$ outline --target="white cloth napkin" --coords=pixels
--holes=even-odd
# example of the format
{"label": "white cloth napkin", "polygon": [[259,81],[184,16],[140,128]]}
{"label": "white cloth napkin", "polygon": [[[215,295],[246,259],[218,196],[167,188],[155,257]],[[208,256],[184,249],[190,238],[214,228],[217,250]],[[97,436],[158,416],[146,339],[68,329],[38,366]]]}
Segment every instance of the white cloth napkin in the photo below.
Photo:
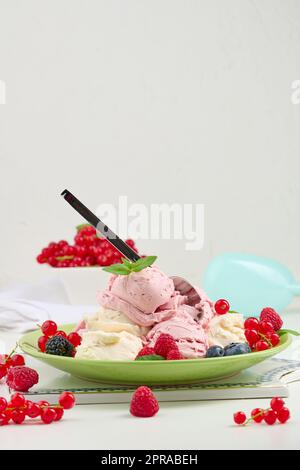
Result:
{"label": "white cloth napkin", "polygon": [[61,282],[57,279],[50,279],[42,284],[34,285],[22,285],[16,286],[12,289],[0,292],[0,331],[12,331],[21,333],[32,330],[37,328],[37,324],[40,324],[49,319],[53,320],[58,323],[75,323],[81,319],[84,314],[89,313],[93,313],[97,311],[97,305],[81,305],[75,306],[69,304],[66,293]]}

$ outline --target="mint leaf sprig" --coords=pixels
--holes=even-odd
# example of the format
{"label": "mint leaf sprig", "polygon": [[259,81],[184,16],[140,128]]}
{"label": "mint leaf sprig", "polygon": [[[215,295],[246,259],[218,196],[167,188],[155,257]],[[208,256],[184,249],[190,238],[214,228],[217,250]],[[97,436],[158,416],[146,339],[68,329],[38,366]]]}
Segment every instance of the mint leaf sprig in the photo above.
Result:
{"label": "mint leaf sprig", "polygon": [[122,263],[119,263],[104,267],[103,270],[110,273],[118,275],[128,275],[133,272],[138,272],[152,265],[156,260],[158,256],[148,256],[141,258],[134,262],[131,262],[124,258],[122,258]]}

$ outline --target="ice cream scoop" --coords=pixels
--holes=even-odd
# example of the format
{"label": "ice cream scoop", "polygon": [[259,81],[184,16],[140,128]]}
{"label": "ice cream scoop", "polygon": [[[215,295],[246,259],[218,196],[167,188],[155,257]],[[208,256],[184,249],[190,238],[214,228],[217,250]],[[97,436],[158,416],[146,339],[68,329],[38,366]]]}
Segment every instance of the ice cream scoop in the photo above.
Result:
{"label": "ice cream scoop", "polygon": [[223,315],[217,315],[210,321],[208,329],[208,338],[209,346],[214,346],[216,345],[224,347],[232,343],[242,343],[246,342],[244,331],[244,326],[243,315],[234,313],[230,313]]}
{"label": "ice cream scoop", "polygon": [[165,333],[169,334],[174,338],[181,353],[184,358],[198,358],[204,356],[208,347],[207,335],[203,327],[194,320],[190,314],[185,311],[181,306],[176,315],[169,319],[161,322],[153,327],[146,337],[150,347],[154,346],[156,341],[161,334]]}
{"label": "ice cream scoop", "polygon": [[149,330],[148,328],[142,327],[132,322],[127,316],[120,312],[116,310],[101,308],[100,311],[92,315],[85,315],[82,322],[78,325],[77,330],[81,334],[83,330],[96,331],[113,332],[118,333],[122,331],[127,331],[127,332],[137,336],[143,336],[147,334]]}
{"label": "ice cream scoop", "polygon": [[95,331],[82,331],[82,343],[77,349],[75,359],[107,360],[117,360],[121,361],[128,360],[134,360],[143,345],[142,340],[138,337],[125,331],[122,331],[118,333],[113,332]]}
{"label": "ice cream scoop", "polygon": [[154,266],[135,273],[132,273],[127,276],[111,276],[109,283],[108,288],[100,292],[97,297],[99,302],[103,307],[124,313],[130,320],[139,325],[149,327],[155,324],[168,319],[175,315],[179,309],[187,313],[198,323],[205,329],[215,313],[211,302],[203,291],[195,288],[181,277],[170,278],[160,271],[158,267]]}
{"label": "ice cream scoop", "polygon": [[146,314],[152,314],[162,305],[168,301],[174,293],[174,282],[157,267],[154,266],[146,268],[139,272],[134,272],[126,276],[116,276],[113,280],[110,287],[110,292],[122,300],[126,301]]}
{"label": "ice cream scoop", "polygon": [[176,292],[181,296],[181,303],[190,307],[194,308],[187,311],[203,328],[207,328],[208,324],[214,316],[215,312],[213,304],[204,291],[204,290],[195,287],[183,278],[178,276],[172,278]]}
{"label": "ice cream scoop", "polygon": [[153,266],[154,267],[144,269],[139,272],[133,272],[125,276],[112,276],[107,289],[99,293],[97,297],[100,304],[106,308],[119,311],[123,313],[133,322],[141,326],[151,326],[155,323],[163,320],[173,315],[175,309],[160,310],[160,307],[169,302],[175,293],[174,283],[170,278],[160,271],[159,267]]}

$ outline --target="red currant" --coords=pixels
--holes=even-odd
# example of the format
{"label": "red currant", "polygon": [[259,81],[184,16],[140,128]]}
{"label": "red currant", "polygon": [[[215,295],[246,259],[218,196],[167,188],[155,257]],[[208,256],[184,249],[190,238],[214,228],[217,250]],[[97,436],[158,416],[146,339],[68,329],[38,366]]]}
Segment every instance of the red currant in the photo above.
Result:
{"label": "red currant", "polygon": [[87,266],[92,266],[96,264],[96,262],[95,258],[91,256],[87,256],[85,259],[85,264],[86,262]]}
{"label": "red currant", "polygon": [[271,408],[276,412],[280,411],[283,407],[284,407],[285,403],[283,399],[279,397],[273,397],[270,403]]}
{"label": "red currant", "polygon": [[16,393],[11,396],[11,403],[12,407],[17,407],[15,408],[23,407],[25,404],[25,399],[24,395],[23,395],[19,393]]}
{"label": "red currant", "polygon": [[126,244],[132,248],[135,246],[135,242],[131,239],[128,239],[124,242],[126,242]]}
{"label": "red currant", "polygon": [[0,426],[6,425],[8,424],[10,417],[9,419],[5,413],[0,413]]}
{"label": "red currant", "polygon": [[250,346],[252,346],[258,342],[260,338],[260,337],[257,331],[255,330],[251,330],[247,329],[246,331],[245,329],[245,336]]}
{"label": "red currant", "polygon": [[286,407],[282,407],[277,413],[277,418],[280,423],[284,424],[290,417],[290,412],[288,408]]}
{"label": "red currant", "polygon": [[57,325],[54,321],[48,320],[42,324],[41,330],[44,335],[49,336],[55,335],[55,334],[57,331]]}
{"label": "red currant", "polygon": [[220,299],[215,302],[214,307],[217,314],[220,315],[226,314],[229,310],[230,309],[230,305],[228,301],[224,299]]}
{"label": "red currant", "polygon": [[261,340],[257,342],[255,346],[255,349],[257,352],[266,350],[270,348],[270,347],[267,341],[266,341]]}
{"label": "red currant", "polygon": [[26,415],[31,418],[35,418],[39,416],[40,416],[41,410],[38,404],[28,401],[27,404],[26,411]]}
{"label": "red currant", "polygon": [[47,259],[49,258],[49,255],[50,257],[52,253],[51,249],[50,249],[47,247],[43,249],[42,250],[41,254]]}
{"label": "red currant", "polygon": [[115,255],[113,250],[111,249],[107,249],[105,253],[105,254],[107,258],[107,262],[110,264],[111,264]]}
{"label": "red currant", "polygon": [[252,409],[251,416],[256,423],[261,423],[264,417],[264,410],[259,408]]}
{"label": "red currant", "polygon": [[[80,233],[79,233],[74,237],[75,245],[78,247],[85,246],[85,240],[83,236],[82,237]],[[78,252],[76,249],[77,253],[78,255]]]}
{"label": "red currant", "polygon": [[274,332],[274,328],[273,326],[270,322],[266,322],[264,321],[259,323],[259,332],[260,332],[265,335],[269,333],[273,333]]}
{"label": "red currant", "polygon": [[58,248],[62,250],[65,246],[68,246],[68,242],[64,240],[60,240],[57,245],[58,245]]}
{"label": "red currant", "polygon": [[4,412],[7,406],[7,401],[4,397],[0,397],[0,413]]}
{"label": "red currant", "polygon": [[94,244],[94,243],[96,239],[96,237],[94,236],[85,236],[84,238],[84,242],[85,246],[89,247]]}
{"label": "red currant", "polygon": [[14,365],[11,357],[10,356],[6,356],[8,357],[5,359],[5,364],[7,368],[7,369],[13,366]]}
{"label": "red currant", "polygon": [[74,246],[66,245],[65,247],[64,245],[63,252],[64,256],[72,256],[76,254],[76,248]]}
{"label": "red currant", "polygon": [[76,255],[81,258],[80,259],[88,254],[88,251],[86,247],[84,246],[77,246],[75,247],[76,251]]}
{"label": "red currant", "polygon": [[80,229],[79,230],[80,234],[85,235],[91,235],[96,234],[96,230],[93,226],[89,225],[86,225],[84,226]]}
{"label": "red currant", "polygon": [[48,258],[48,264],[53,267],[56,267],[58,262],[56,258],[53,256],[52,256]]}
{"label": "red currant", "polygon": [[40,408],[46,407],[50,406],[49,402],[45,401],[46,400],[42,400],[37,403]]}
{"label": "red currant", "polygon": [[250,317],[246,319],[244,323],[244,327],[245,329],[254,330],[258,331],[259,329],[259,320],[256,318],[254,317]]}
{"label": "red currant", "polygon": [[57,243],[53,242],[50,242],[48,245],[48,249],[51,254],[53,254],[57,249]]}
{"label": "red currant", "polygon": [[46,336],[41,336],[38,340],[38,345],[39,349],[43,352],[45,352],[46,344],[49,338]]}
{"label": "red currant", "polygon": [[67,335],[64,331],[60,330],[56,332],[55,335],[56,336],[60,336],[66,338],[67,338]]}
{"label": "red currant", "polygon": [[71,332],[68,336],[67,338],[71,344],[75,347],[79,346],[81,343],[82,338],[81,337],[77,332]]}
{"label": "red currant", "polygon": [[65,391],[65,392],[62,393],[59,398],[59,404],[65,409],[71,409],[75,404],[75,397],[73,393]]}
{"label": "red currant", "polygon": [[43,408],[41,412],[41,419],[45,424],[49,424],[53,422],[55,420],[56,416],[56,412],[54,409],[50,408]]}
{"label": "red currant", "polygon": [[12,366],[24,366],[25,364],[25,360],[23,356],[19,354],[13,354],[15,355],[11,356]]}
{"label": "red currant", "polygon": [[98,256],[97,260],[97,264],[101,266],[107,266],[109,264],[106,255],[102,255]]}
{"label": "red currant", "polygon": [[59,407],[55,408],[56,416],[54,420],[54,421],[58,421],[61,420],[64,414],[64,409],[62,408],[57,408]]}
{"label": "red currant", "polygon": [[36,258],[37,262],[40,264],[46,263],[47,260],[46,259],[44,256],[45,255],[39,254]]}
{"label": "red currant", "polygon": [[8,354],[1,354],[0,357],[0,363],[3,364],[7,361],[8,357],[9,357]]}
{"label": "red currant", "polygon": [[246,417],[245,413],[240,411],[238,412],[236,412],[233,417],[234,418],[234,422],[239,425],[241,425],[245,423],[247,418]]}
{"label": "red currant", "polygon": [[266,333],[266,338],[270,341],[273,347],[277,346],[280,342],[280,336],[276,333],[268,333],[267,335]]}
{"label": "red currant", "polygon": [[63,260],[62,260],[60,264],[61,269],[62,268],[66,268],[70,267],[71,260],[67,259]]}
{"label": "red currant", "polygon": [[107,249],[111,248],[111,244],[106,240],[104,239],[100,239],[99,242],[101,247],[105,252],[106,250]]}
{"label": "red currant", "polygon": [[16,424],[22,424],[24,422],[26,415],[24,411],[20,410],[13,410],[11,413],[11,417],[12,421]]}
{"label": "red currant", "polygon": [[0,380],[7,375],[7,366],[4,364],[0,364]]}
{"label": "red currant", "polygon": [[268,410],[264,412],[264,421],[269,425],[273,425],[276,421],[277,417],[276,413],[272,410]]}
{"label": "red currant", "polygon": [[82,262],[81,260],[80,267],[88,267],[91,265],[84,260]]}

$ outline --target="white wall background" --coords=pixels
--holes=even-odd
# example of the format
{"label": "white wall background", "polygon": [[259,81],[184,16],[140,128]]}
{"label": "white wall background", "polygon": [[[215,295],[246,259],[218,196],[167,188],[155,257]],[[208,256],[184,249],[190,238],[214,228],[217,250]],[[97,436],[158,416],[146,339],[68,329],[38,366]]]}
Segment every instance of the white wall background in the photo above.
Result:
{"label": "white wall background", "polygon": [[40,248],[51,240],[71,237],[79,218],[58,196],[66,186],[94,209],[102,202],[117,202],[119,194],[128,195],[129,202],[205,203],[205,247],[199,253],[185,252],[183,242],[146,241],[139,245],[143,252],[158,254],[162,268],[171,273],[181,273],[193,279],[199,279],[209,258],[221,252],[231,250],[251,252],[276,258],[287,264],[300,279],[299,217],[300,191],[300,105],[291,104],[291,83],[300,77],[300,0],[0,0],[0,79],[6,82],[6,105],[0,105],[0,199],[1,203],[0,254],[0,284],[2,288],[16,281],[35,281],[46,275],[46,270],[35,263],[35,257]]}

